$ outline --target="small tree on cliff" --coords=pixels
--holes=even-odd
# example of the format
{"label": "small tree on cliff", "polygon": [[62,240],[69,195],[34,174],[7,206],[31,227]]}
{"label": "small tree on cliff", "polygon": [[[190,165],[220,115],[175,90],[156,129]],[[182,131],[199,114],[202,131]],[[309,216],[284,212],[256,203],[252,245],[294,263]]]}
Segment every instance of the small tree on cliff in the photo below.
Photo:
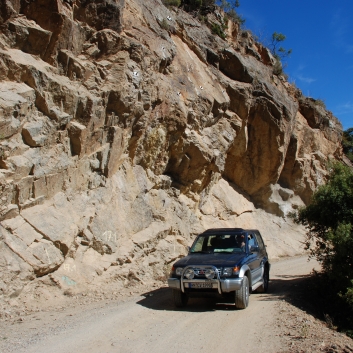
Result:
{"label": "small tree on cliff", "polygon": [[239,0],[223,0],[219,1],[215,1],[220,7],[227,15],[233,22],[237,22],[241,25],[245,24],[245,19],[240,15],[238,14],[236,10],[240,5],[240,4]]}
{"label": "small tree on cliff", "polygon": [[276,62],[273,68],[273,72],[275,75],[279,75],[283,74],[283,65],[282,60],[291,55],[292,49],[286,49],[281,46],[281,44],[286,38],[285,34],[274,32],[272,35],[270,44],[269,46],[272,53],[276,59]]}
{"label": "small tree on cliff", "polygon": [[286,38],[285,34],[274,32],[272,35],[271,39],[270,48],[272,53],[278,60],[282,60],[287,57],[292,53],[292,49],[286,49],[281,46],[281,44]]}

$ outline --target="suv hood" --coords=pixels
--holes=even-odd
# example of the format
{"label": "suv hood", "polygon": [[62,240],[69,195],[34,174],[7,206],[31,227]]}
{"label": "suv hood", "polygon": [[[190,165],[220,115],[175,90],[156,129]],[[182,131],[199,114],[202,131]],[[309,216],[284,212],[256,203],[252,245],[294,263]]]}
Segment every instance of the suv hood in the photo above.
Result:
{"label": "suv hood", "polygon": [[228,254],[224,253],[198,254],[200,253],[194,254],[190,254],[176,262],[174,265],[176,267],[180,266],[183,267],[191,265],[212,265],[222,267],[231,267],[239,264],[244,258],[247,254],[243,253],[232,253]]}

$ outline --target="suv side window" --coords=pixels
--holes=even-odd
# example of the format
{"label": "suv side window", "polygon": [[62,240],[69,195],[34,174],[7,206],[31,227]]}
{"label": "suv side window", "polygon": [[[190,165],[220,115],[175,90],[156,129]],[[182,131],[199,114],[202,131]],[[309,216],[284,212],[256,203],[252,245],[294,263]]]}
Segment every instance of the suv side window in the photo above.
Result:
{"label": "suv side window", "polygon": [[257,246],[257,242],[255,237],[254,234],[255,233],[248,233],[248,242],[249,250],[251,247],[255,247]]}
{"label": "suv side window", "polygon": [[259,232],[256,232],[255,234],[260,250],[264,250],[265,248],[265,246],[261,236]]}

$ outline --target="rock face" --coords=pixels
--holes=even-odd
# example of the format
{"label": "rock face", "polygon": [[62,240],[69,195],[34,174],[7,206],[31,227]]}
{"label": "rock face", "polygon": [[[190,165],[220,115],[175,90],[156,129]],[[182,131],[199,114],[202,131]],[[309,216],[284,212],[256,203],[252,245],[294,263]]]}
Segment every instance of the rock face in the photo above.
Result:
{"label": "rock face", "polygon": [[[261,229],[272,257],[299,253],[303,230],[292,224],[285,216],[294,209],[309,202],[314,189],[325,181],[327,160],[341,158],[341,124],[316,101],[305,97],[282,77],[273,73],[274,59],[268,50],[253,40],[250,34],[229,21],[225,40],[213,34],[206,25],[182,10],[168,9],[158,0],[99,0],[34,0],[30,1],[6,0],[0,6],[0,232],[0,265],[1,269],[0,294],[4,298],[19,296],[23,289],[41,281],[72,291],[82,291],[108,283],[124,286],[140,281],[163,279],[175,259],[184,254],[194,235],[206,228],[221,226],[255,227]],[[223,24],[225,15],[216,11],[208,16],[209,23]]]}

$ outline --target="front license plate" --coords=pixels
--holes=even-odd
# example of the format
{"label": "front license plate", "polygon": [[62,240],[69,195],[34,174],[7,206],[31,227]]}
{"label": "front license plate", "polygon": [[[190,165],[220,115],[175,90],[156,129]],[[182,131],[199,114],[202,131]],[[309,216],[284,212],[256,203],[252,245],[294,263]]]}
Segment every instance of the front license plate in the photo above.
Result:
{"label": "front license plate", "polygon": [[208,283],[204,282],[206,283],[189,283],[189,288],[213,288],[212,283]]}

